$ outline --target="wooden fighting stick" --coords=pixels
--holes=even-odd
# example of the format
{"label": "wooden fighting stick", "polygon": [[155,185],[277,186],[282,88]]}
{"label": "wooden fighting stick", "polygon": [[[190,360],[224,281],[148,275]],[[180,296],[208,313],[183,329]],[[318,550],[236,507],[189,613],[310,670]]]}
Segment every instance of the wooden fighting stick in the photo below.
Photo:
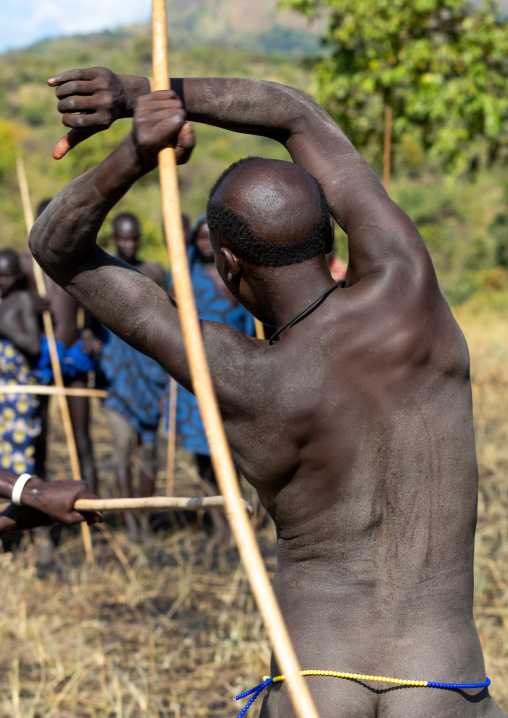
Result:
{"label": "wooden fighting stick", "polygon": [[[194,389],[198,402],[211,454],[212,463],[225,504],[225,511],[238,546],[250,584],[269,636],[281,673],[285,674],[289,692],[297,718],[318,718],[308,687],[299,673],[300,668],[264,565],[258,546],[244,510],[235,470],[230,453],[207,362],[193,294],[182,229],[175,155],[174,148],[165,148],[159,154],[159,163],[164,225],[181,325]],[[154,90],[169,89],[166,0],[152,0],[153,60]]]}
{"label": "wooden fighting stick", "polygon": [[265,339],[265,334],[264,327],[262,322],[256,318],[254,318],[255,328],[255,334],[257,339]]}
{"label": "wooden fighting stick", "polygon": [[[149,497],[129,499],[116,499],[94,500],[81,499],[77,500],[74,505],[74,509],[80,511],[119,511],[127,509],[131,510],[156,509],[160,509],[169,510],[173,509],[195,511],[215,509],[224,509],[225,503],[223,496],[215,496],[211,497],[194,498],[174,497]],[[249,502],[243,501],[242,506],[246,511],[250,519],[254,513],[254,508]]]}
{"label": "wooden fighting stick", "polygon": [[389,106],[385,106],[385,122],[384,145],[383,181],[384,188],[388,194],[390,194],[391,184],[391,155],[392,133],[392,108]]}
{"label": "wooden fighting stick", "polygon": [[24,394],[47,395],[54,395],[63,394],[66,396],[83,396],[90,397],[107,398],[109,395],[107,391],[77,387],[65,387],[63,391],[60,387],[43,385],[30,384],[28,385],[0,385],[0,394]]}
{"label": "wooden fighting stick", "polygon": [[169,407],[168,428],[167,468],[166,477],[166,496],[173,496],[174,492],[174,479],[176,451],[176,417],[178,393],[178,384],[175,379],[171,376],[170,383]]}
{"label": "wooden fighting stick", "polygon": [[[214,496],[212,497],[189,498],[181,497],[152,497],[108,499],[80,499],[75,502],[74,509],[81,512],[94,511],[114,511],[154,509],[169,510],[176,510],[201,511],[213,509],[224,509],[225,504],[223,496]],[[254,508],[250,502],[244,500],[243,505],[249,518],[254,515]],[[10,505],[1,503],[0,512],[6,509]]]}
{"label": "wooden fighting stick", "polygon": [[[81,475],[78,454],[67,401],[65,394],[65,390],[51,315],[49,311],[44,311],[42,316],[44,329],[47,338],[51,363],[55,384],[56,393],[59,403],[71,465],[72,476],[74,480],[81,480]],[[27,230],[27,237],[30,232],[34,221],[24,163],[22,157],[17,155],[17,171]],[[42,270],[35,260],[33,260],[34,274],[38,293],[42,297],[47,297],[47,291]],[[82,534],[87,560],[93,563],[93,554],[91,536],[89,527],[82,523]]]}

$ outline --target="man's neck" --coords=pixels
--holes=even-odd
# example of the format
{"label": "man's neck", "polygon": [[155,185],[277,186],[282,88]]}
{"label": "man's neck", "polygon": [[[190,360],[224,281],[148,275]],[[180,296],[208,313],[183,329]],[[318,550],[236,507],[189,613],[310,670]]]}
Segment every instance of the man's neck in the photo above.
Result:
{"label": "man's neck", "polygon": [[333,280],[330,274],[326,260],[324,256],[309,261],[277,269],[270,270],[270,277],[266,287],[266,297],[274,296],[271,303],[274,324],[277,328],[289,321],[325,290],[333,284]]}

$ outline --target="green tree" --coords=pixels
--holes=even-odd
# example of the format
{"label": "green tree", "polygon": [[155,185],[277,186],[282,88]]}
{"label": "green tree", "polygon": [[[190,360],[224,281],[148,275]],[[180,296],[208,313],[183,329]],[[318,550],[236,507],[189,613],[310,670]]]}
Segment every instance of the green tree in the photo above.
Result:
{"label": "green tree", "polygon": [[383,133],[383,106],[390,105],[394,113],[393,136],[395,145],[402,143],[408,135],[415,134],[424,151],[447,169],[456,173],[508,160],[508,95],[506,88],[508,69],[508,24],[501,18],[495,0],[487,0],[477,9],[465,0],[311,0],[284,0],[283,5],[311,17],[321,14],[326,16],[326,28],[322,37],[323,53],[313,61],[318,100],[335,118],[356,146],[361,148],[374,144],[379,150]]}

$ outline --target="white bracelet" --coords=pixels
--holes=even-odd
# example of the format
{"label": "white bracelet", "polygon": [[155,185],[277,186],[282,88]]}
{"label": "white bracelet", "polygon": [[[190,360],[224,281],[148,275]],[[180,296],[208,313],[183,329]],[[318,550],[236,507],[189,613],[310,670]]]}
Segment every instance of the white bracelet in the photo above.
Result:
{"label": "white bracelet", "polygon": [[25,473],[19,476],[12,489],[11,500],[14,504],[19,506],[22,505],[21,499],[21,495],[27,483],[32,477],[32,475]]}

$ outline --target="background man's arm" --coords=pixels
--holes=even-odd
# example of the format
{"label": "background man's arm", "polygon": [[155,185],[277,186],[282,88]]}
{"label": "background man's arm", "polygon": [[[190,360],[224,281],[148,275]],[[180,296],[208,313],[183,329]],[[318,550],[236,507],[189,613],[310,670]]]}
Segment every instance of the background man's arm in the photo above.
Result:
{"label": "background man's arm", "polygon": [[[25,486],[21,495],[22,507],[10,503],[5,511],[0,514],[0,534],[16,530],[23,530],[59,522],[70,525],[87,520],[90,524],[103,520],[99,512],[81,514],[73,510],[74,502],[80,498],[98,498],[90,492],[84,482],[69,481],[45,482],[34,476]],[[0,470],[0,498],[10,500],[14,486],[18,477]]]}

